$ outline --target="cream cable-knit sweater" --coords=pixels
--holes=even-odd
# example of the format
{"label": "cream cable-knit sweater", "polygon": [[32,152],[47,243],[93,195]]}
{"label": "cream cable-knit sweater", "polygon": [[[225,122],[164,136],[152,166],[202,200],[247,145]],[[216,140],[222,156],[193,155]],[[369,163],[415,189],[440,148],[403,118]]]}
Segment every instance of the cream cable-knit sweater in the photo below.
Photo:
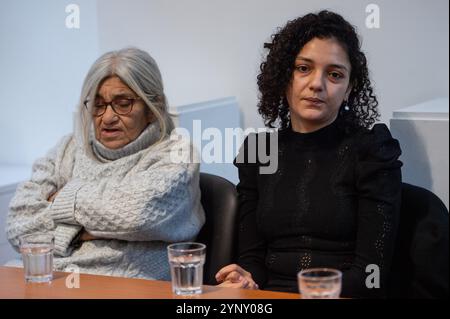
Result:
{"label": "cream cable-knit sweater", "polygon": [[[55,270],[66,271],[76,265],[81,272],[117,276],[167,280],[170,276],[166,248],[169,242],[194,240],[204,222],[204,213],[200,203],[199,176],[199,163],[171,163],[170,154],[172,149],[193,149],[187,140],[180,139],[176,141],[168,139],[154,145],[157,124],[150,124],[138,139],[118,151],[103,149],[94,140],[94,152],[100,160],[89,157],[81,147],[77,145],[73,136],[64,137],[57,146],[44,157],[34,162],[31,180],[20,184],[11,202],[7,222],[7,237],[17,251],[20,236],[37,231],[52,232],[55,236]],[[76,243],[75,238],[83,228],[95,236],[103,239]],[[53,203],[47,202],[48,196],[59,190]],[[119,154],[123,157],[112,160]]]}

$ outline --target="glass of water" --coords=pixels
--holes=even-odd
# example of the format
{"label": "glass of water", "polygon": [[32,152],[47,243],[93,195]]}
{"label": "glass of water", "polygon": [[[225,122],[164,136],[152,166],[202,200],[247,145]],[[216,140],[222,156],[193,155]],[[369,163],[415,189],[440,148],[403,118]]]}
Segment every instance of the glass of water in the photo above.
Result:
{"label": "glass of water", "polygon": [[53,234],[43,233],[33,233],[20,237],[20,251],[22,255],[25,277],[25,281],[30,282],[44,283],[52,281],[53,276],[53,260],[54,238]]}
{"label": "glass of water", "polygon": [[204,244],[192,242],[184,242],[168,245],[168,256],[170,267],[172,282],[172,291],[178,295],[185,295],[198,294],[202,293],[203,275],[203,266],[205,261],[206,247]]}
{"label": "glass of water", "polygon": [[309,299],[337,299],[340,295],[342,283],[342,273],[338,270],[330,268],[312,268],[308,269],[304,269],[298,273],[298,280],[299,290],[302,295],[302,298]]}

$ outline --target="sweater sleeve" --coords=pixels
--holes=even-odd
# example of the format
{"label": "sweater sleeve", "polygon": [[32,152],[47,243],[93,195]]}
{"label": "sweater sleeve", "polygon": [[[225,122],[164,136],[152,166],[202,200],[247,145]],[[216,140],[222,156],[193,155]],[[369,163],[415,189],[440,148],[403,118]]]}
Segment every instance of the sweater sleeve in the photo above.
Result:
{"label": "sweater sleeve", "polygon": [[[33,166],[31,179],[19,185],[13,198],[10,204],[7,219],[6,231],[8,239],[12,246],[18,251],[19,247],[19,238],[24,235],[35,232],[47,232],[55,234],[55,254],[66,254],[72,235],[80,229],[80,226],[75,226],[67,227],[56,225],[49,212],[51,204],[47,199],[60,188],[65,182],[62,176],[70,173],[65,172],[61,175],[61,161],[67,154],[72,137],[66,136],[58,143],[56,147],[50,150],[45,157],[36,160]],[[64,237],[64,241],[60,240]]]}
{"label": "sweater sleeve", "polygon": [[[349,270],[343,272],[342,296],[369,297],[381,297],[385,295],[388,275],[393,254],[394,242],[398,224],[401,196],[401,169],[402,163],[398,160],[401,153],[398,141],[392,138],[388,128],[383,124],[377,124],[360,139],[360,146],[359,157],[356,169],[357,175],[357,191],[359,195],[358,207],[357,232],[355,258]],[[380,288],[368,288],[365,283],[371,273],[366,271],[366,267],[371,264],[379,267]]]}
{"label": "sweater sleeve", "polygon": [[257,164],[248,163],[248,153],[249,149],[257,149],[248,147],[249,139],[244,142],[244,147],[241,151],[245,152],[244,158],[247,159],[242,163],[237,163],[235,159],[234,165],[238,168],[239,176],[239,183],[237,186],[239,209],[239,216],[238,247],[239,255],[238,264],[247,271],[251,273],[254,280],[262,289],[267,278],[265,265],[266,247],[266,243],[262,235],[258,232],[257,223],[257,209],[259,194],[258,196],[257,179],[259,168]]}
{"label": "sweater sleeve", "polygon": [[91,234],[97,237],[133,241],[164,241],[168,242],[190,240],[196,236],[204,222],[204,213],[200,203],[199,176],[199,164],[190,162],[174,163],[169,159],[170,147],[158,151],[157,160],[147,160],[150,164],[140,169],[135,168],[124,177],[112,177],[101,179],[97,181],[87,181],[79,179],[72,179],[58,194],[52,207],[52,215],[54,220],[68,224],[80,224]]}

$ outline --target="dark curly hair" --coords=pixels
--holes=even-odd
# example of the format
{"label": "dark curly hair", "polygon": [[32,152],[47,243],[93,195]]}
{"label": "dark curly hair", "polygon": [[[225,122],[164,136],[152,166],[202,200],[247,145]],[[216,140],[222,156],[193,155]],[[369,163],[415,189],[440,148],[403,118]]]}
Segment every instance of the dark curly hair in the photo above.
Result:
{"label": "dark curly hair", "polygon": [[349,129],[362,127],[369,128],[378,119],[379,115],[377,108],[378,102],[373,90],[369,77],[366,57],[360,49],[360,42],[354,27],[338,14],[324,10],[316,14],[312,13],[288,22],[285,26],[272,36],[272,42],[264,45],[269,51],[265,61],[260,66],[260,73],[257,78],[258,87],[260,92],[258,110],[262,116],[266,126],[274,128],[274,123],[279,119],[279,127],[283,129],[288,127],[290,123],[289,106],[285,94],[295,67],[295,59],[305,44],[314,38],[319,38],[323,39],[334,38],[341,44],[346,51],[350,61],[351,66],[350,83],[352,87],[347,103],[350,109],[346,110],[341,106],[338,116],[343,126]]}

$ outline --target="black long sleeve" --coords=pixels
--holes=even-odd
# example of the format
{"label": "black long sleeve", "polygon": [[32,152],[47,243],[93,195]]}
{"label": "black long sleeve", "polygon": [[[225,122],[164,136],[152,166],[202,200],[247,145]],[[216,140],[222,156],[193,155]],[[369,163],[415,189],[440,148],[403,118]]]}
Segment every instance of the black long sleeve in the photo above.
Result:
{"label": "black long sleeve", "polygon": [[[289,129],[278,132],[278,170],[273,174],[260,174],[259,163],[235,163],[239,170],[240,183],[238,187],[240,215],[239,242],[239,264],[251,273],[255,281],[264,289],[286,291],[297,291],[297,272],[304,268],[331,267],[343,271],[343,285],[342,296],[353,297],[382,297],[385,293],[385,287],[392,256],[400,206],[401,177],[399,157],[401,153],[397,140],[393,139],[385,125],[375,125],[372,130],[362,129],[351,134],[345,133],[336,123],[312,133],[300,134]],[[366,268],[369,264],[379,266],[381,288],[366,288]],[[241,151],[249,152],[247,141]]]}
{"label": "black long sleeve", "polygon": [[[398,142],[392,138],[386,126],[377,124],[373,129],[360,140],[358,159],[356,166],[356,189],[358,196],[358,203],[355,256],[350,269],[343,272],[343,284],[342,295],[360,297],[381,297],[385,295],[388,275],[393,254],[395,237],[398,223],[401,195],[401,163],[398,159],[401,153]],[[375,265],[380,271],[380,288],[374,288],[368,289],[366,285],[366,279],[370,272],[366,273],[367,265]]]}
{"label": "black long sleeve", "polygon": [[[246,157],[244,163],[234,163],[239,169],[239,184],[237,185],[239,208],[239,230],[238,235],[239,239],[238,244],[239,258],[238,262],[240,266],[251,273],[255,282],[261,287],[265,284],[267,275],[264,263],[266,252],[266,243],[263,237],[259,234],[257,224],[257,206],[259,197],[257,183],[257,177],[260,169],[256,163],[250,163]],[[244,152],[247,152],[249,139],[244,142]]]}

